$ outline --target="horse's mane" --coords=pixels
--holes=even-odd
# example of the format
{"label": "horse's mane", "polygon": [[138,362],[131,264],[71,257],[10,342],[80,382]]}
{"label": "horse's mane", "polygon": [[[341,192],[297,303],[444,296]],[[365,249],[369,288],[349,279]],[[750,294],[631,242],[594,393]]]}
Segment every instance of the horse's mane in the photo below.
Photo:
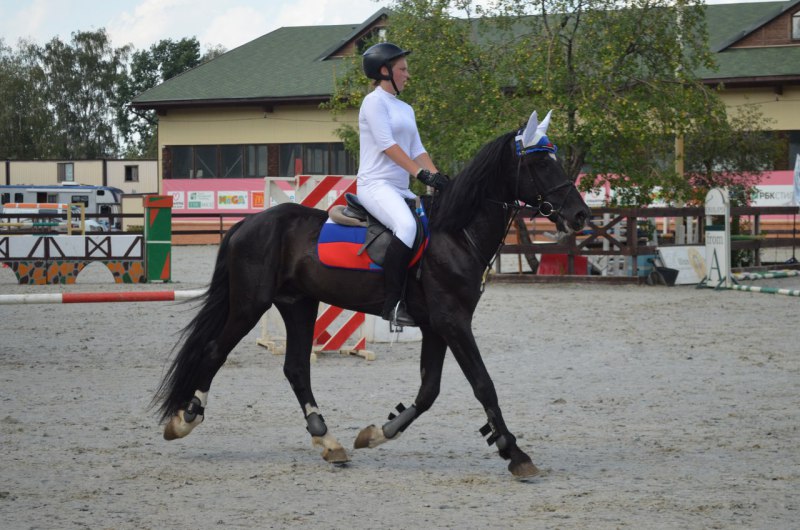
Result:
{"label": "horse's mane", "polygon": [[463,228],[474,218],[476,210],[490,191],[490,187],[502,185],[502,180],[498,178],[503,166],[503,157],[508,158],[511,151],[511,143],[514,133],[509,132],[484,145],[472,160],[436,198],[433,211],[430,218],[431,228],[448,232],[454,232]]}

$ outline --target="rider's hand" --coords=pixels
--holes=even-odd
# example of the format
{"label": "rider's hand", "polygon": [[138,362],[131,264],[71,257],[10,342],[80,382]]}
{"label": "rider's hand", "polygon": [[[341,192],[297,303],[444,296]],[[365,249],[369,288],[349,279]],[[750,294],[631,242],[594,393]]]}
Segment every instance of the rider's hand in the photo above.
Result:
{"label": "rider's hand", "polygon": [[449,177],[439,172],[433,173],[426,169],[420,169],[417,174],[416,177],[420,182],[437,190],[441,190],[446,186],[449,181]]}

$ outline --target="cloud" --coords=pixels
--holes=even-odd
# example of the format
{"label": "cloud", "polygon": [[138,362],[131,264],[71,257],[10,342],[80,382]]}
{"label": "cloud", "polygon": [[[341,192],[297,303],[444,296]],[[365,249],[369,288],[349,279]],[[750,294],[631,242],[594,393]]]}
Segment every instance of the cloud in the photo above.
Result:
{"label": "cloud", "polygon": [[220,44],[229,50],[283,26],[298,26],[351,23],[360,23],[390,1],[352,0],[235,0],[224,2],[217,0],[115,0],[100,2],[93,0],[28,0],[12,4],[11,0],[0,0],[0,37],[9,45],[14,45],[19,38],[30,38],[39,44],[58,36],[67,41],[73,32],[105,28],[116,48],[130,43],[137,49],[146,49],[161,40],[197,37],[203,47]]}
{"label": "cloud", "polygon": [[220,44],[230,50],[283,26],[299,26],[350,23],[359,24],[381,7],[380,3],[369,0],[285,0],[265,2],[258,0],[237,0],[232,8],[216,0],[140,0],[136,6],[114,17],[108,28],[113,43],[118,47],[130,42],[138,49],[146,48],[162,39],[171,38],[197,37],[203,47]]}
{"label": "cloud", "polygon": [[383,4],[389,4],[388,0],[378,2],[374,1],[330,0],[296,0],[292,2],[286,2],[279,11],[276,22],[275,27],[347,24],[350,23],[359,24],[380,9]]}
{"label": "cloud", "polygon": [[107,28],[115,47],[130,43],[137,49],[145,49],[160,40],[169,38],[176,39],[187,37],[197,36],[198,30],[204,26],[203,15],[207,1],[179,0],[143,0],[132,9],[124,11],[112,19]]}
{"label": "cloud", "polygon": [[241,6],[229,9],[212,19],[208,25],[198,37],[199,42],[206,46],[221,44],[229,50],[246,43],[266,33],[267,23],[267,14],[251,7]]}
{"label": "cloud", "polygon": [[[30,39],[35,41],[40,40],[36,37],[41,34],[44,26],[46,26],[48,15],[58,3],[51,0],[34,0],[30,5],[18,8],[18,10],[10,15],[6,14],[11,10],[8,6],[3,9],[6,13],[0,13],[0,34],[6,41],[6,45],[15,45],[18,39]],[[69,35],[69,30],[65,35]]]}

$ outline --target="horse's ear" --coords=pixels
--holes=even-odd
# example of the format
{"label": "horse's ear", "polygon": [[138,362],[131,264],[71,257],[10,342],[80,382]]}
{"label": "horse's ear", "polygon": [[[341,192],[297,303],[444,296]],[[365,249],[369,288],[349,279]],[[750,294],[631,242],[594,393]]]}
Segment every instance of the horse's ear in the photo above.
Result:
{"label": "horse's ear", "polygon": [[536,111],[533,112],[522,135],[523,147],[529,147],[535,145],[546,135],[549,125],[552,113],[550,109],[543,121],[539,124],[537,113]]}
{"label": "horse's ear", "polygon": [[533,111],[533,112],[530,118],[522,135],[522,140],[524,148],[532,145],[538,129],[539,124],[538,120],[537,111]]}
{"label": "horse's ear", "polygon": [[537,131],[541,132],[542,136],[546,135],[547,131],[547,129],[549,126],[552,113],[552,108],[547,114],[546,116],[538,126]]}

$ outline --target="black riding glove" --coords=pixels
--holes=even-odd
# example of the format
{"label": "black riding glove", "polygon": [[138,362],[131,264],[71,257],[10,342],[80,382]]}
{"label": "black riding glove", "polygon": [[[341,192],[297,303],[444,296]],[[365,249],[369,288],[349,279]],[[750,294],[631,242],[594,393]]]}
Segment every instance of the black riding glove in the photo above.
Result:
{"label": "black riding glove", "polygon": [[450,180],[448,176],[439,172],[433,173],[426,169],[420,169],[417,174],[416,177],[420,182],[437,190],[441,190],[448,184]]}

